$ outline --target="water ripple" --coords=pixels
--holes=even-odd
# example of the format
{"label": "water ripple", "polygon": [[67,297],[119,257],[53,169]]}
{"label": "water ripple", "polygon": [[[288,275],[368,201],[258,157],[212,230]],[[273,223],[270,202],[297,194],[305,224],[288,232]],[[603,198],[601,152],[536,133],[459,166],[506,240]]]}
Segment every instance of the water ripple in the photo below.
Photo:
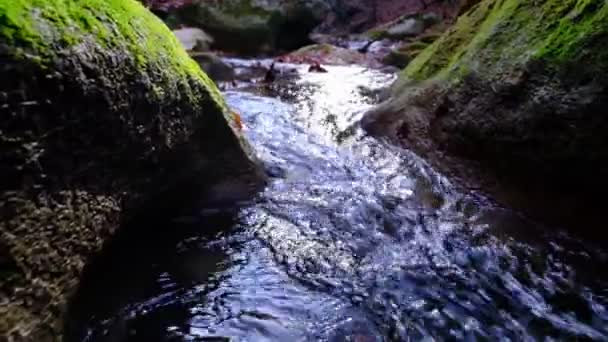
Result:
{"label": "water ripple", "polygon": [[[513,340],[517,341],[556,340],[608,340],[608,258],[605,251],[589,246],[556,229],[539,225],[514,212],[494,206],[478,196],[460,192],[416,155],[365,136],[356,127],[356,122],[374,101],[366,95],[391,82],[393,76],[354,67],[329,67],[329,74],[303,74],[299,79],[260,88],[225,93],[228,103],[244,117],[245,131],[273,179],[255,203],[220,221],[205,209],[190,219],[171,224],[183,233],[172,241],[167,239],[141,253],[147,256],[120,267],[114,262],[109,266],[115,274],[138,272],[131,280],[117,279],[125,293],[113,305],[96,302],[92,298],[108,298],[108,288],[90,290],[87,309],[81,312],[87,333],[74,340],[87,341],[164,341],[227,337],[245,341],[308,341]],[[201,228],[218,227],[219,234],[201,233]],[[275,94],[275,98],[255,94]]]}

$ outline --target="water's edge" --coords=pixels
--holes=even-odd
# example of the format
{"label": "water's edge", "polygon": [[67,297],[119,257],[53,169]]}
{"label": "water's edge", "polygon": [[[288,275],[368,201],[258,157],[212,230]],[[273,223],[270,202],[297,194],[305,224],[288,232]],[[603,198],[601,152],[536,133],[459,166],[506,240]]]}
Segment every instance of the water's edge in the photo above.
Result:
{"label": "water's edge", "polygon": [[168,341],[217,339],[291,341],[370,341],[444,339],[533,340],[546,338],[608,340],[608,254],[553,228],[545,228],[509,210],[496,207],[477,196],[461,192],[417,156],[365,136],[355,125],[365,110],[375,102],[376,90],[391,83],[393,76],[357,67],[331,67],[328,74],[313,74],[298,70],[301,77],[288,79],[269,86],[256,85],[224,93],[229,104],[243,116],[247,135],[272,178],[268,187],[253,202],[218,208],[205,207],[165,221],[142,222],[137,230],[152,233],[124,235],[89,268],[70,311],[67,341]]}

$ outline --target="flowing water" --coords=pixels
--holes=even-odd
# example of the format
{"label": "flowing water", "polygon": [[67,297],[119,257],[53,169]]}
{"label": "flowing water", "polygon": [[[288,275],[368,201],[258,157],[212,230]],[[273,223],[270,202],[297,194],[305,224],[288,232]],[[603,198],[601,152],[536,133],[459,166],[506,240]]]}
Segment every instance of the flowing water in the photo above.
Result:
{"label": "flowing water", "polygon": [[608,252],[582,242],[554,228],[543,227],[507,209],[496,207],[479,195],[461,192],[415,155],[365,136],[354,124],[375,101],[376,90],[391,83],[393,76],[356,67],[330,67],[327,74],[311,74],[298,67],[300,75],[269,86],[253,86],[225,92],[228,103],[243,116],[246,134],[272,177],[266,189],[252,202],[220,207],[204,207],[174,219],[148,222],[142,230],[149,233],[128,237],[106,252],[89,271],[73,304],[67,341],[383,341],[502,340],[506,341],[563,340],[608,340]]}

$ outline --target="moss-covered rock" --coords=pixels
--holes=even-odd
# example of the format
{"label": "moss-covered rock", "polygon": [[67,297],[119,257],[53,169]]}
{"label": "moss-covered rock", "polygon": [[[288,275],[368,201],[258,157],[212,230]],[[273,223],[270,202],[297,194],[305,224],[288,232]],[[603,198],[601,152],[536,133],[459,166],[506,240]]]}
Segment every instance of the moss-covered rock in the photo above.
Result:
{"label": "moss-covered rock", "polygon": [[199,0],[172,12],[167,21],[201,28],[212,35],[215,39],[214,48],[222,50],[244,54],[272,53],[278,50],[289,50],[296,49],[310,42],[308,35],[322,20],[325,8],[322,1],[300,1],[292,0],[278,1],[238,0],[212,1]]}
{"label": "moss-covered rock", "polygon": [[365,35],[374,41],[382,40],[396,42],[396,44],[380,59],[383,64],[400,68],[404,68],[430,44],[436,40],[450,25],[453,19],[449,18],[444,19],[431,13],[420,13],[403,16],[392,22],[384,24],[366,32]]}
{"label": "moss-covered rock", "polygon": [[420,12],[418,13],[404,15],[390,22],[384,23],[365,32],[364,35],[374,40],[387,39],[398,41],[408,40],[408,38],[417,37],[424,33],[436,33],[437,31],[444,32],[447,22],[451,22],[454,18],[443,18],[440,16],[433,13],[428,13]]}
{"label": "moss-covered rock", "polygon": [[[459,19],[456,25],[404,72],[409,79],[421,80],[439,76],[453,79],[476,71],[488,75],[499,73],[506,68],[513,68],[530,63],[543,64],[556,71],[565,70],[584,60],[586,65],[578,69],[586,74],[603,71],[608,63],[605,49],[601,49],[606,31],[607,11],[605,2],[598,0],[572,0],[568,1],[546,0],[539,3],[532,3],[516,0],[505,0],[497,2],[483,1]],[[474,64],[479,65],[478,70],[470,70]]]}
{"label": "moss-covered rock", "polygon": [[440,149],[478,160],[501,175],[529,178],[545,183],[593,191],[606,188],[608,184],[604,176],[608,170],[608,118],[605,114],[605,107],[608,102],[608,4],[603,0],[483,0],[458,19],[457,23],[409,64],[394,87],[392,99],[367,115],[364,124],[370,131],[391,136],[424,153]]}
{"label": "moss-covered rock", "polygon": [[236,73],[233,67],[228,64],[215,54],[208,52],[191,52],[190,55],[200,66],[205,72],[208,76],[216,82],[230,82],[236,79]]}
{"label": "moss-covered rock", "polygon": [[280,57],[281,61],[289,63],[300,63],[313,64],[317,63],[331,65],[365,64],[373,61],[366,59],[365,54],[352,50],[328,44],[315,44],[313,45],[307,46]]}
{"label": "moss-covered rock", "polygon": [[405,68],[411,61],[414,57],[410,53],[406,51],[402,51],[398,49],[390,51],[382,60],[382,64],[394,66],[398,68]]}
{"label": "moss-covered rock", "polygon": [[417,40],[406,44],[400,47],[393,50],[382,60],[383,64],[390,65],[400,68],[404,68],[418,55],[430,44]]}
{"label": "moss-covered rock", "polygon": [[0,341],[58,341],[61,337],[63,314],[69,294],[74,288],[84,264],[121,225],[142,210],[160,204],[161,210],[149,211],[148,216],[181,205],[172,195],[179,192],[180,200],[197,193],[218,195],[212,186],[229,178],[243,192],[251,191],[260,177],[256,164],[218,90],[183,49],[167,27],[137,2],[130,0],[13,0],[0,2],[0,241]]}

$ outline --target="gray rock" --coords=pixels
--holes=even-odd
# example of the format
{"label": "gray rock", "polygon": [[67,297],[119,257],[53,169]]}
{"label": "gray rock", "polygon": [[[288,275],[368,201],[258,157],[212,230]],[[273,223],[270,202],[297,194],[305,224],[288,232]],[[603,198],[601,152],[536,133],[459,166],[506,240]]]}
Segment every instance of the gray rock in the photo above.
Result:
{"label": "gray rock", "polygon": [[427,13],[423,14],[421,18],[424,23],[426,27],[429,27],[437,24],[443,21],[444,18],[440,15],[436,13],[430,12],[431,13]]}
{"label": "gray rock", "polygon": [[386,30],[386,35],[391,38],[397,39],[406,37],[411,36],[416,36],[422,33],[425,29],[425,23],[422,19],[414,18],[408,18]]}
{"label": "gray rock", "polygon": [[235,80],[235,70],[228,64],[216,55],[212,53],[206,52],[199,52],[197,53],[190,53],[191,57],[198,62],[201,67],[207,74],[210,78],[216,82],[229,82]]}
{"label": "gray rock", "polygon": [[278,1],[244,0],[227,0],[223,1],[194,1],[191,5],[176,10],[172,15],[179,23],[200,28],[213,36],[215,40],[213,46],[218,49],[243,54],[250,54],[271,53],[277,50],[287,50],[296,49],[309,42],[308,34],[323,20],[324,8],[321,1],[298,1],[294,0]]}
{"label": "gray rock", "polygon": [[213,38],[202,30],[198,28],[184,28],[172,31],[182,44],[183,47],[188,51],[194,50],[199,51],[207,51],[214,40]]}

